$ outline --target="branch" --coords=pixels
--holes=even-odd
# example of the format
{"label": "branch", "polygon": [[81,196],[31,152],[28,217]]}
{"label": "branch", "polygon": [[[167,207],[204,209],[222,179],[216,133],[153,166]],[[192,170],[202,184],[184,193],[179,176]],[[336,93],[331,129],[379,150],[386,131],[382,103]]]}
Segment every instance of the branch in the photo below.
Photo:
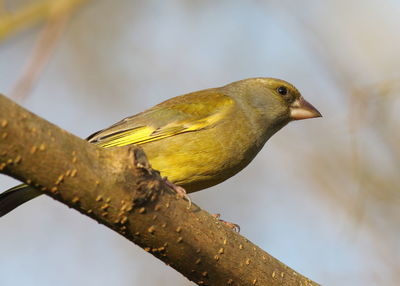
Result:
{"label": "branch", "polygon": [[110,149],[99,148],[65,131],[24,109],[0,94],[0,171],[45,192],[46,194],[92,218],[117,232],[163,261],[199,285],[318,285],[288,267],[243,237],[228,228],[206,212],[194,205],[188,210],[188,202],[179,198],[165,184],[157,171],[151,169],[143,151],[135,146]]}
{"label": "branch", "polygon": [[4,39],[11,34],[32,26],[42,21],[50,19],[55,17],[61,14],[66,14],[70,13],[88,0],[40,0],[26,5],[14,12],[3,12],[0,16],[0,41]]}

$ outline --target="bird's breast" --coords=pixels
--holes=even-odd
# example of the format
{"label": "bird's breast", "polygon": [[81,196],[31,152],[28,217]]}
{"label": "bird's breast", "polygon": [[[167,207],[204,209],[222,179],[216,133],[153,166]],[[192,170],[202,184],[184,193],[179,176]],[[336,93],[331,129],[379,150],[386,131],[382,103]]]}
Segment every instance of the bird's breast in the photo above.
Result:
{"label": "bird's breast", "polygon": [[251,161],[261,148],[250,128],[246,125],[246,121],[235,120],[237,122],[231,122],[227,121],[222,124],[217,125],[210,128],[181,134],[150,143],[144,144],[142,146],[148,157],[152,167],[160,172],[162,176],[166,176],[172,182],[185,188],[187,192],[192,192],[207,188],[217,184],[229,178],[241,170]]}

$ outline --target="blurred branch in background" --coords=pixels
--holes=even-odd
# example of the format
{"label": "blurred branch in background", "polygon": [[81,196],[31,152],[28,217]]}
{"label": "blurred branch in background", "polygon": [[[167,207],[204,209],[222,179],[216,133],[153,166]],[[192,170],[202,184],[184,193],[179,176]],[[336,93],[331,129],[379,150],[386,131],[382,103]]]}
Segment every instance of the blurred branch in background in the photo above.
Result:
{"label": "blurred branch in background", "polygon": [[11,94],[12,97],[19,101],[23,100],[29,93],[45,67],[54,51],[71,14],[87,0],[46,0],[42,1],[36,1],[26,5],[14,12],[7,12],[3,1],[2,6],[3,13],[0,14],[0,41],[13,34],[30,27],[38,23],[45,21],[44,27],[39,35],[35,48],[24,69],[21,76],[17,81]]}
{"label": "blurred branch in background", "polygon": [[5,1],[0,2],[0,9],[1,13],[0,22],[0,40],[3,40],[7,37],[18,32],[31,27],[41,22],[52,19],[58,15],[71,13],[87,0],[44,0],[40,1],[38,0],[24,6],[12,12],[8,11],[4,2]]}
{"label": "blurred branch in background", "polygon": [[38,79],[44,68],[50,59],[55,49],[69,17],[69,13],[60,13],[49,19],[43,28],[39,36],[31,57],[29,58],[21,76],[17,81],[10,95],[19,102],[26,98],[29,93]]}
{"label": "blurred branch in background", "polygon": [[[359,243],[358,237],[367,231],[371,247],[367,247],[368,251],[379,257],[385,269],[370,274],[377,277],[376,283],[386,275],[386,283],[394,283],[400,279],[399,268],[400,262],[395,254],[398,250],[398,227],[400,223],[400,179],[399,175],[400,165],[399,133],[400,117],[398,116],[400,79],[387,80],[391,62],[385,65],[384,56],[381,51],[362,44],[365,38],[377,39],[373,43],[379,43],[379,37],[375,37],[367,27],[353,28],[348,27],[346,31],[349,35],[353,34],[360,39],[352,39],[352,48],[357,51],[357,47],[365,54],[363,58],[354,56],[353,52],[346,49],[346,42],[341,42],[336,38],[329,36],[329,26],[321,28],[306,17],[302,18],[293,10],[292,15],[304,37],[304,42],[318,59],[342,93],[348,107],[348,119],[342,127],[342,133],[338,134],[338,122],[331,128],[325,143],[325,147],[315,149],[304,155],[313,158],[308,174],[308,181],[315,184],[314,190],[335,204],[338,214],[342,209],[349,217],[348,229],[353,237],[355,245]],[[349,145],[342,141],[345,136],[351,140]],[[333,21],[332,26],[339,30],[339,25]],[[352,57],[349,62],[345,57]],[[379,29],[380,36],[385,37]],[[371,26],[376,24],[371,20]]]}
{"label": "blurred branch in background", "polygon": [[398,106],[398,99],[399,81],[388,81],[373,85],[368,85],[354,89],[351,95],[351,106],[348,123],[351,143],[351,150],[346,150],[343,145],[331,145],[328,150],[315,153],[315,162],[326,162],[323,169],[319,164],[313,167],[310,176],[310,182],[315,182],[317,190],[325,190],[326,197],[334,202],[338,211],[343,210],[349,215],[349,223],[346,229],[352,233],[355,245],[359,243],[359,237],[368,234],[370,247],[366,248],[368,252],[374,253],[385,268],[379,271],[380,275],[386,275],[386,281],[390,281],[390,285],[400,278],[398,270],[399,265],[398,256],[394,253],[398,252],[398,225],[400,225],[400,199],[399,154],[398,143],[400,138],[398,132],[399,118],[395,111],[396,101]]}

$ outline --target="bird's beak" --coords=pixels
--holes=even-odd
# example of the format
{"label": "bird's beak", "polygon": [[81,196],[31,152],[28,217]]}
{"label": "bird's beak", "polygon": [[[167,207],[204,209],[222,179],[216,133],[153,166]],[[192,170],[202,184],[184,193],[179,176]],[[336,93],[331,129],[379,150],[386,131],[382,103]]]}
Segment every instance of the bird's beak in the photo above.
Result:
{"label": "bird's beak", "polygon": [[302,97],[300,97],[293,102],[290,107],[290,118],[293,120],[298,120],[307,119],[311,118],[322,117],[321,113],[313,106]]}

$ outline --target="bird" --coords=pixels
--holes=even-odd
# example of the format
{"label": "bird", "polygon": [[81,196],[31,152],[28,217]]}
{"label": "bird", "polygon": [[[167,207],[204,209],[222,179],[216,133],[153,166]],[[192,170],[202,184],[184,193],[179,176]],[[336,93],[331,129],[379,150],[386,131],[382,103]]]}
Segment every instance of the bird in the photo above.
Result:
{"label": "bird", "polygon": [[[104,148],[119,147],[135,144],[143,149],[152,167],[160,172],[161,176],[166,177],[171,184],[190,193],[205,189],[218,184],[233,176],[248,165],[262,148],[269,138],[291,121],[321,117],[321,113],[305,99],[293,85],[283,80],[273,78],[259,77],[236,81],[221,87],[206,89],[174,97],[137,114],[122,120],[89,136],[86,140],[90,143]],[[44,193],[43,192],[23,183],[0,194],[0,217],[26,202]]]}

